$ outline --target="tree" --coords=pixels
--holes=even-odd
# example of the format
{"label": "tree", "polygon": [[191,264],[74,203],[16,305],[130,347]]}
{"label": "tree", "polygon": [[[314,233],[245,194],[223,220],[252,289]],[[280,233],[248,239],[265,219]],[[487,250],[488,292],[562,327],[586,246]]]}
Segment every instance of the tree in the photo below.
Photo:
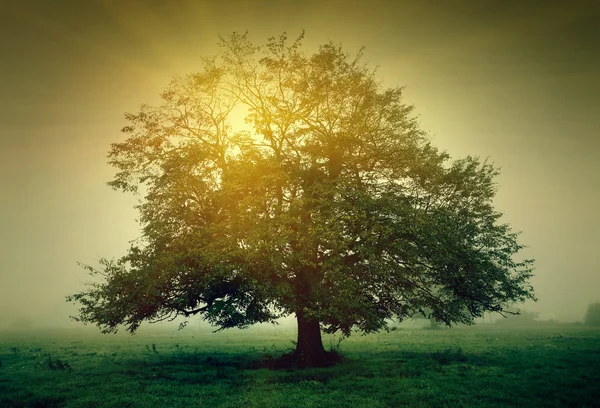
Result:
{"label": "tree", "polygon": [[523,310],[518,311],[511,314],[513,315],[506,319],[495,320],[497,325],[510,326],[515,326],[530,327],[538,323],[539,323],[538,318],[540,313],[531,311]]}
{"label": "tree", "polygon": [[[331,41],[309,55],[301,49],[303,35],[291,43],[284,34],[260,46],[253,45],[246,34],[236,34],[220,39],[221,52],[204,61],[203,71],[173,80],[158,106],[143,105],[136,114],[127,114],[126,141],[112,144],[108,162],[119,170],[109,185],[118,190],[145,195],[138,208],[143,235],[120,260],[101,259],[101,268],[85,267],[103,278],[67,299],[81,304],[76,320],[96,324],[105,332],[114,332],[122,324],[133,334],[142,322],[199,314],[221,329],[273,321],[284,315],[295,315],[299,329],[294,356],[299,366],[327,365],[332,357],[323,348],[320,332],[350,334],[354,328],[367,334],[385,328],[388,318],[403,319],[429,308],[431,317],[445,324],[469,323],[486,311],[504,311],[508,304],[533,297],[531,260],[517,262],[512,258],[522,247],[508,225],[499,223],[501,215],[493,209],[495,166],[472,156],[450,162],[449,155],[432,146],[412,115],[412,107],[402,103],[402,88],[384,88],[359,55],[352,57]],[[232,129],[232,118],[241,111],[248,126]]]}
{"label": "tree", "polygon": [[592,326],[600,326],[600,302],[595,302],[588,305],[585,315],[584,320],[584,324]]}
{"label": "tree", "polygon": [[433,310],[427,307],[423,307],[422,310],[415,314],[409,317],[412,319],[424,319],[429,320],[429,328],[432,329],[437,329],[441,328],[441,326],[439,322],[433,317]]}

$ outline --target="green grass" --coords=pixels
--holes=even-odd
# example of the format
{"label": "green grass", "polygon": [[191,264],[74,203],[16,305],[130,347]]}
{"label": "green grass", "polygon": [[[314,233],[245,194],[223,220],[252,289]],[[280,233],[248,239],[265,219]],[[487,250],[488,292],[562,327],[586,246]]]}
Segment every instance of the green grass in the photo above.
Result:
{"label": "green grass", "polygon": [[[280,371],[252,368],[255,362],[268,355],[275,358],[291,349],[295,330],[275,328],[266,330],[227,331],[214,334],[192,329],[168,332],[144,329],[136,335],[100,335],[84,330],[70,330],[47,332],[0,333],[0,407],[353,407],[600,407],[600,331],[575,325],[538,325],[532,329],[465,327],[443,330],[401,329],[369,336],[356,335],[341,342],[340,349],[345,359],[339,366],[323,369]],[[326,346],[337,346],[336,338],[325,337]]]}

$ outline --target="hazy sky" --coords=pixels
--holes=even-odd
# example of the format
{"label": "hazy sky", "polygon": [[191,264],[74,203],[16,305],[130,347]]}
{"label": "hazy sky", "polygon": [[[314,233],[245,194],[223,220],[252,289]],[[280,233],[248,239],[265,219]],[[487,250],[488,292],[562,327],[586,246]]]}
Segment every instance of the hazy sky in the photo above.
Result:
{"label": "hazy sky", "polygon": [[24,0],[0,2],[0,317],[0,328],[13,318],[30,316],[38,324],[69,324],[68,315],[75,310],[63,297],[80,289],[87,276],[75,262],[95,263],[101,257],[120,257],[139,232],[133,198],[106,187],[114,172],[105,162],[110,142],[122,141],[123,112],[136,110],[141,103],[152,103],[173,76],[192,72],[200,68],[200,57],[215,53],[218,36],[246,30],[257,44],[286,30],[292,39],[305,28],[305,50],[333,39],[352,53],[364,45],[366,58],[388,85],[406,85],[406,101],[416,106],[422,127],[430,133],[435,144],[455,157],[474,154],[489,158],[502,168],[496,205],[514,229],[522,231],[521,241],[530,247],[523,255],[537,259],[534,284],[540,302],[526,307],[563,319],[582,319],[587,304],[600,298],[600,202],[600,13],[594,9],[594,1],[347,1],[232,1]]}

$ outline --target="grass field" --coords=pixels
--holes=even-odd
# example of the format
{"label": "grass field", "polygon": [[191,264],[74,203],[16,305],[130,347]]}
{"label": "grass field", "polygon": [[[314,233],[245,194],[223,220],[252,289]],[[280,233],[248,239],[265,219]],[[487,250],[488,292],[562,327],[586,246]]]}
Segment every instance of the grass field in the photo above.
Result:
{"label": "grass field", "polygon": [[[366,336],[356,335],[341,342],[338,349],[344,356],[343,363],[333,368],[302,370],[271,370],[253,368],[259,360],[280,355],[290,350],[295,333],[293,329],[278,328],[239,330],[214,333],[192,328],[171,331],[143,329],[137,334],[101,335],[84,329],[42,332],[0,333],[0,407],[362,407],[600,407],[600,331],[576,325],[541,325],[528,329],[511,329],[487,325],[436,330],[402,329]],[[338,347],[336,337],[325,337],[326,348]]]}

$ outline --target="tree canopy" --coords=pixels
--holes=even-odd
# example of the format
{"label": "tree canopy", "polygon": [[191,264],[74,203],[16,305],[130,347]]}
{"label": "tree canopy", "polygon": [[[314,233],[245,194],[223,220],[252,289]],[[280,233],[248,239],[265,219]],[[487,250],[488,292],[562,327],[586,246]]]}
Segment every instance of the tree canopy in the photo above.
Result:
{"label": "tree canopy", "polygon": [[592,326],[600,326],[600,302],[594,302],[589,304],[586,311],[584,318],[584,324]]}
{"label": "tree canopy", "polygon": [[[531,260],[517,261],[515,256],[523,247],[493,206],[498,170],[490,163],[471,156],[455,160],[433,146],[419,127],[411,106],[403,103],[401,87],[385,88],[359,54],[352,56],[330,41],[309,54],[302,50],[303,35],[292,42],[283,34],[258,47],[243,33],[220,38],[220,53],[204,60],[202,71],[172,80],[157,106],[142,105],[138,113],[127,113],[126,140],[112,144],[108,162],[118,170],[109,186],[144,196],[138,207],[143,234],[122,259],[101,259],[101,268],[85,267],[103,278],[67,298],[82,305],[76,320],[96,324],[105,332],[114,332],[121,324],[133,333],[143,322],[198,314],[220,328],[242,327],[292,314],[299,320],[298,353],[322,353],[320,330],[350,334],[354,328],[366,333],[384,328],[389,318],[400,320],[421,312],[445,324],[470,323],[486,311],[503,312],[511,304],[533,297]],[[235,128],[235,117],[243,112],[246,125]]]}

